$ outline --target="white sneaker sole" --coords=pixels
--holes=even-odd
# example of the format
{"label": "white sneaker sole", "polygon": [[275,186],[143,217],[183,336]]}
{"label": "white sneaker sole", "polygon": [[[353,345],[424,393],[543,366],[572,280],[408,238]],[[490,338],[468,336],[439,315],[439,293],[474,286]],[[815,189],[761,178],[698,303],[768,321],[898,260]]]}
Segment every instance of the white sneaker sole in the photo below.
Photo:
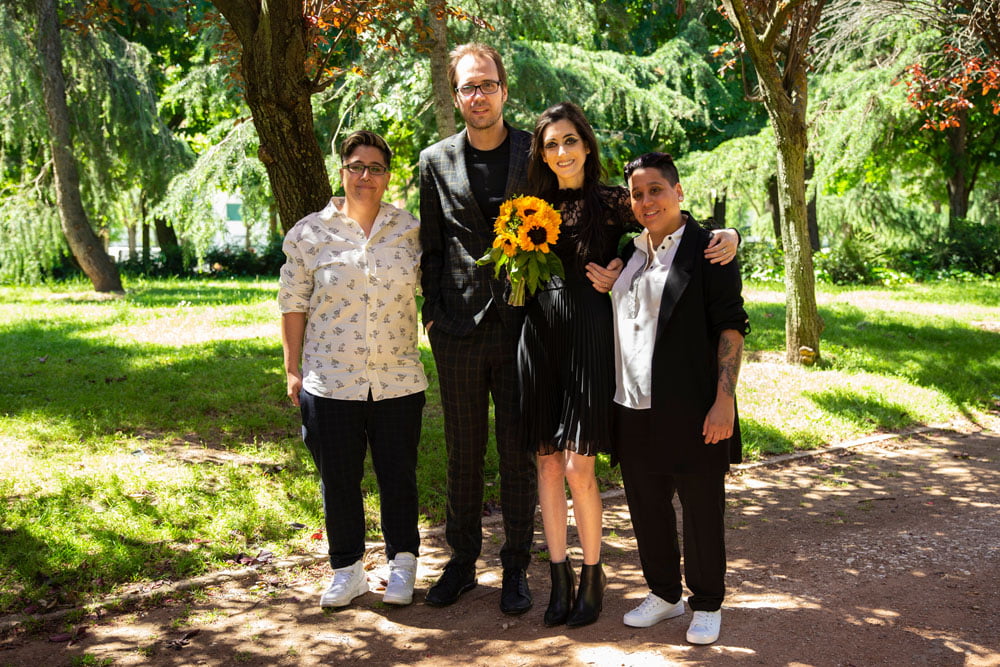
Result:
{"label": "white sneaker sole", "polygon": [[680,616],[685,613],[685,608],[683,602],[665,615],[649,618],[634,619],[630,622],[628,613],[623,618],[624,625],[631,627],[642,628],[651,627],[662,621]]}
{"label": "white sneaker sole", "polygon": [[363,587],[360,586],[351,593],[353,593],[348,599],[341,598],[334,600],[325,600],[323,596],[321,596],[320,605],[321,608],[340,608],[350,605],[353,600],[369,592],[367,581],[365,581]]}
{"label": "white sneaker sole", "polygon": [[383,602],[387,604],[404,606],[412,603],[413,597],[412,592],[407,596],[391,595],[387,594],[383,596]]}

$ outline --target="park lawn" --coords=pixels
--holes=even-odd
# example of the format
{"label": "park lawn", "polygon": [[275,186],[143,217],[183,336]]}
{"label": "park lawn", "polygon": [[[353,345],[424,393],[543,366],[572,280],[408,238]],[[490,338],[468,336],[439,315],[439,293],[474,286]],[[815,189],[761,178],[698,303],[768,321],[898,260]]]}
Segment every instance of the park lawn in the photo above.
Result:
{"label": "park lawn", "polygon": [[[316,474],[299,437],[298,415],[285,398],[273,280],[130,280],[125,297],[96,296],[85,284],[0,288],[0,461],[0,614],[76,603],[163,579],[176,579],[230,566],[268,551],[277,556],[325,547],[313,538],[323,525]],[[996,380],[1000,373],[1000,286],[986,282],[911,285],[879,290],[821,287],[818,296],[825,325],[822,363],[811,369],[783,364],[784,301],[778,285],[747,285],[745,294],[752,324],[739,393],[746,456],[750,459],[878,433],[957,420],[977,422],[998,402]],[[422,354],[430,379],[418,474],[424,524],[442,523],[445,503],[445,447],[433,360],[424,340]],[[378,535],[378,490],[370,473],[364,479],[370,535]],[[491,447],[486,463],[487,507],[498,503],[497,460]],[[617,486],[620,477],[602,456],[597,471],[603,487]]]}

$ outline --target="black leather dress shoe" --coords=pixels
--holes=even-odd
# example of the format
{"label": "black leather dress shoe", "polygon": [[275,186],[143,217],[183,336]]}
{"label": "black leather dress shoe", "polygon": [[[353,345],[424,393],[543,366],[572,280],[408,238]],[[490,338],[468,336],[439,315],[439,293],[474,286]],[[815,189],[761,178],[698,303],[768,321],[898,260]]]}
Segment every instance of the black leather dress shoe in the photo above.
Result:
{"label": "black leather dress shoe", "polygon": [[503,613],[510,615],[517,615],[522,614],[530,609],[532,605],[532,597],[527,583],[526,570],[522,568],[505,568],[503,572],[500,608]]}
{"label": "black leather dress shoe", "polygon": [[434,606],[448,606],[457,601],[462,594],[476,587],[477,583],[475,569],[456,565],[448,565],[439,579],[428,591],[425,597],[425,603]]}

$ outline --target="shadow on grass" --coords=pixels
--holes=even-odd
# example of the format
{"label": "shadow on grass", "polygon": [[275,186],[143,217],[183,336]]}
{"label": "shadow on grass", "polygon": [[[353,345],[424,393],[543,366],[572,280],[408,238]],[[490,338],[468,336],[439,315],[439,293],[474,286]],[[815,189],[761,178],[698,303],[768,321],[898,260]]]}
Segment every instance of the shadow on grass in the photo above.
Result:
{"label": "shadow on grass", "polygon": [[[323,526],[317,474],[300,438],[300,413],[287,401],[279,341],[259,339],[224,340],[179,347],[128,343],[97,337],[106,321],[35,321],[3,325],[6,352],[0,360],[0,401],[3,417],[18,424],[6,434],[31,441],[28,466],[55,471],[50,487],[16,498],[0,487],[0,614],[44,597],[71,602],[92,591],[101,592],[125,582],[185,577],[212,567],[242,549],[254,556],[259,545],[290,540],[296,535],[289,522],[307,523],[311,530]],[[421,350],[431,378],[417,470],[424,515],[433,523],[444,521],[446,450],[435,375],[430,351]],[[131,497],[136,485],[117,470],[77,470],[71,463],[85,453],[113,454],[131,466],[130,453],[138,447],[154,461],[191,463],[198,470],[187,489],[168,488],[162,505],[156,504],[157,488],[150,486],[150,499]],[[498,459],[493,446],[489,447],[485,471],[487,503],[499,501]],[[377,489],[368,458],[362,491],[374,497],[369,512],[369,536],[378,539]],[[233,529],[234,536],[208,545],[195,539]],[[107,524],[106,507],[114,507],[122,530]],[[254,452],[259,443],[269,461],[264,466]],[[165,511],[172,503],[183,503],[183,511]],[[231,519],[211,516],[219,511],[233,512]],[[158,537],[143,538],[142,527]]]}
{"label": "shadow on grass", "polygon": [[154,475],[135,484],[115,473],[85,477],[55,476],[44,494],[0,497],[0,615],[16,611],[40,599],[61,605],[77,605],[91,595],[107,594],[121,584],[182,579],[217,567],[239,566],[239,555],[254,557],[261,545],[280,544],[293,538],[303,526],[289,519],[322,526],[319,494],[309,481],[313,473],[296,462],[297,452],[289,451],[286,466],[263,483],[255,471],[215,465],[187,480],[165,482]]}
{"label": "shadow on grass", "polygon": [[163,434],[213,445],[285,438],[298,433],[298,413],[287,403],[279,342],[259,339],[223,340],[177,348],[147,344],[132,346],[86,336],[101,327],[100,323],[62,322],[44,325],[30,322],[7,326],[3,336],[7,347],[0,369],[6,380],[0,387],[0,400],[8,417],[30,416],[34,422],[56,430],[66,440],[116,434]]}
{"label": "shadow on grass", "polygon": [[760,458],[765,455],[790,453],[797,448],[802,448],[802,443],[797,443],[786,435],[776,428],[749,418],[741,417],[740,422],[744,462],[749,462]]}
{"label": "shadow on grass", "polygon": [[919,420],[906,407],[880,397],[864,396],[842,389],[821,392],[804,392],[819,408],[828,413],[834,414],[862,427],[870,428],[874,427],[883,430],[896,430],[915,423]]}
{"label": "shadow on grass", "polygon": [[[867,372],[902,378],[915,385],[937,391],[947,397],[965,417],[974,420],[972,408],[985,406],[996,389],[996,378],[1000,377],[1000,334],[973,328],[957,320],[950,324],[943,318],[929,318],[926,322],[911,314],[882,311],[864,311],[853,306],[839,304],[819,309],[826,326],[821,338],[824,360],[820,367],[850,372]],[[817,406],[848,415],[856,413],[861,419],[891,428],[897,428],[913,423],[913,417],[892,402],[884,402],[881,406],[863,405],[872,401],[869,397],[842,390],[833,396],[818,395]],[[777,305],[748,303],[747,308],[754,329],[746,341],[747,350],[783,350],[785,308]]]}

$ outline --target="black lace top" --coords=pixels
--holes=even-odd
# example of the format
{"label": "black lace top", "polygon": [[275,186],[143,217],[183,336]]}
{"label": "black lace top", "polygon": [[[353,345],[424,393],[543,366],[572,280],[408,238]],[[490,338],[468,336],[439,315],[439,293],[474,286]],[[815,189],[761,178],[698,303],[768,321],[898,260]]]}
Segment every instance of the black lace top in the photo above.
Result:
{"label": "black lace top", "polygon": [[594,199],[599,209],[595,214],[585,215],[585,207],[588,202],[581,189],[560,190],[543,197],[561,211],[562,221],[560,237],[555,246],[555,251],[566,269],[567,280],[584,276],[584,268],[589,261],[606,265],[616,256],[618,240],[624,232],[638,227],[631,211],[628,191],[621,187],[600,186]]}

